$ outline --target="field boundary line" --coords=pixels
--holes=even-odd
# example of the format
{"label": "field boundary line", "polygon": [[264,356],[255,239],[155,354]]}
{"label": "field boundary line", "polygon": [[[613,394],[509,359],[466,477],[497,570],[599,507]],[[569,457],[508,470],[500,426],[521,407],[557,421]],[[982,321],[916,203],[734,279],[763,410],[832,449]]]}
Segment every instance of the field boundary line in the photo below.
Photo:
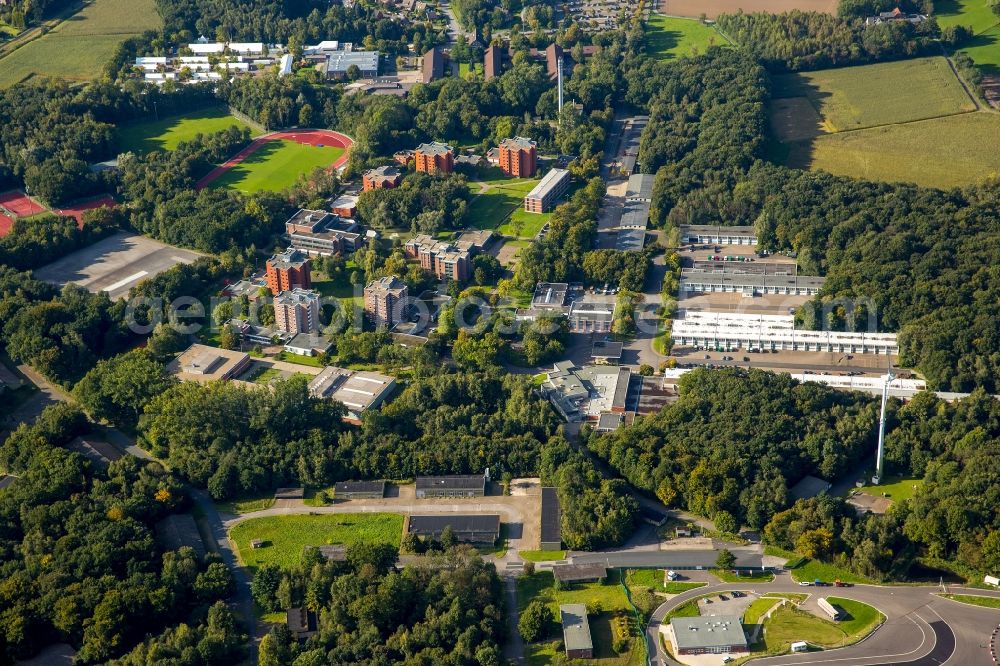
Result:
{"label": "field boundary line", "polygon": [[12,54],[20,48],[51,32],[68,19],[81,11],[91,4],[91,0],[82,0],[79,4],[64,8],[61,12],[38,25],[24,30],[0,48],[0,60]]}
{"label": "field boundary line", "polygon": [[843,135],[867,131],[875,129],[890,127],[903,126],[958,116],[961,116],[983,112],[989,113],[981,108],[976,110],[960,111],[954,113],[944,114],[895,123],[882,123],[861,128],[853,128],[832,132],[820,133],[813,137],[791,141],[783,142],[779,140],[778,143],[785,145],[790,145],[803,143],[812,141],[823,136],[832,136]]}

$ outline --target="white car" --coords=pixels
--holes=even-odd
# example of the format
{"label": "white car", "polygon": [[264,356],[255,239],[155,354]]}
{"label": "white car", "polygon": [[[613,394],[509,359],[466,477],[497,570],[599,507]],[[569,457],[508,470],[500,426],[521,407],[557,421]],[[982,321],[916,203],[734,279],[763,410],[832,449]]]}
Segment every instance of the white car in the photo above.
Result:
{"label": "white car", "polygon": [[812,584],[811,582],[807,581],[800,581],[798,584],[798,585],[803,586],[811,586]]}

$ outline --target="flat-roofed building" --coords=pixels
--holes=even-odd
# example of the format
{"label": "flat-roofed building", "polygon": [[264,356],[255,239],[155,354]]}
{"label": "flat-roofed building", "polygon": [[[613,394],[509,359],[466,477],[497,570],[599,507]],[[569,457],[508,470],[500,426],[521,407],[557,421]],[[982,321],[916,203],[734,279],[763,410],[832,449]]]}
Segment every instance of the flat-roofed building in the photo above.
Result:
{"label": "flat-roofed building", "polygon": [[284,343],[283,348],[286,352],[302,356],[313,357],[330,351],[333,345],[332,340],[327,336],[315,332],[311,333],[300,333],[293,336]]}
{"label": "flat-roofed building", "polygon": [[416,499],[450,497],[480,497],[485,496],[485,487],[486,481],[484,475],[447,475],[443,476],[417,476],[415,484]]}
{"label": "flat-roofed building", "polygon": [[353,219],[357,213],[357,208],[358,196],[353,194],[343,194],[330,202],[330,209],[333,214],[342,218]]}
{"label": "flat-roofed building", "polygon": [[430,49],[423,55],[422,59],[421,82],[426,84],[444,77],[445,60],[443,52],[440,48],[435,46]]}
{"label": "flat-roofed building", "polygon": [[494,232],[488,229],[478,230],[470,229],[461,232],[458,238],[455,242],[455,246],[461,250],[465,250],[474,255],[483,252],[490,244],[495,236]]}
{"label": "flat-roofed building", "polygon": [[599,563],[591,563],[577,564],[557,564],[552,567],[553,575],[556,580],[562,583],[574,583],[597,582],[603,580],[607,575],[607,567]]}
{"label": "flat-roofed building", "polygon": [[317,633],[317,616],[314,612],[305,608],[297,607],[286,610],[286,625],[294,639],[299,640],[309,638]]}
{"label": "flat-roofed building", "polygon": [[570,331],[574,333],[610,333],[614,315],[615,303],[584,298],[573,301],[568,314]]}
{"label": "flat-roofed building", "polygon": [[625,197],[626,201],[638,201],[650,203],[652,199],[655,176],[651,174],[634,174],[629,177],[626,187],[626,193]]}
{"label": "flat-roofed building", "polygon": [[670,624],[673,635],[676,652],[683,655],[749,653],[749,647],[740,617],[735,615],[709,615],[711,616],[676,617],[671,620]]}
{"label": "flat-roofed building", "polygon": [[681,225],[680,230],[682,242],[727,245],[757,245],[757,236],[754,227],[750,226],[695,225]]}
{"label": "flat-roofed building", "polygon": [[499,167],[507,176],[528,178],[533,177],[537,169],[537,145],[535,141],[529,138],[521,137],[514,137],[501,140],[499,147]]}
{"label": "flat-roofed building", "polygon": [[545,213],[552,209],[568,190],[571,178],[570,173],[567,169],[552,168],[526,196],[524,200],[524,211],[532,213]]}
{"label": "flat-roofed building", "polygon": [[375,372],[350,370],[331,366],[325,368],[310,381],[308,387],[310,394],[314,397],[334,400],[344,404],[348,411],[345,421],[360,423],[363,414],[370,410],[378,408],[392,393],[396,384],[395,378]]}
{"label": "flat-roofed building", "polygon": [[389,189],[397,187],[401,184],[402,178],[402,173],[400,169],[389,165],[385,165],[365,171],[363,175],[363,191],[369,191],[375,189]]}
{"label": "flat-roofed building", "polygon": [[690,269],[682,269],[680,277],[680,286],[682,294],[701,293],[739,293],[748,297],[764,295],[798,295],[817,296],[825,283],[825,277],[800,275],[751,273],[741,270],[741,262],[727,263],[719,262],[719,269],[708,270]]}
{"label": "flat-roofed building", "polygon": [[590,628],[586,605],[582,604],[561,604],[560,609],[560,619],[562,628],[565,653],[568,659],[593,659],[593,641]]}
{"label": "flat-roofed building", "polygon": [[241,374],[249,367],[251,360],[249,354],[242,352],[217,348],[199,344],[194,344],[167,365],[167,370],[183,381],[195,381],[202,382],[231,379]]}
{"label": "flat-roofed building", "polygon": [[266,263],[266,282],[271,293],[276,296],[283,291],[287,291],[297,288],[307,289],[311,288],[310,260],[306,254],[294,248],[288,248],[283,252],[273,255]]}
{"label": "flat-roofed building", "polygon": [[594,342],[592,349],[591,359],[595,364],[612,365],[618,365],[621,361],[623,349],[623,343],[610,341],[599,340]]}
{"label": "flat-roofed building", "polygon": [[328,79],[342,79],[347,77],[352,66],[357,67],[362,78],[373,78],[378,75],[380,55],[378,51],[335,51],[327,55],[326,62],[322,65]]}
{"label": "flat-roofed building", "polygon": [[383,479],[378,481],[343,481],[335,483],[334,490],[336,499],[350,500],[357,499],[382,499],[385,495],[386,483]]}
{"label": "flat-roofed building", "polygon": [[421,268],[432,273],[441,280],[453,280],[464,281],[469,279],[471,275],[471,252],[460,248],[455,244],[444,241],[438,241],[425,234],[421,234],[414,237],[404,245],[404,251],[408,257],[419,259]]}
{"label": "flat-roofed building", "polygon": [[407,285],[394,276],[386,276],[373,281],[364,288],[364,310],[369,319],[377,326],[392,326],[403,320],[405,315],[404,310],[408,300],[408,289]]}
{"label": "flat-roofed building", "polygon": [[293,337],[301,333],[313,333],[319,330],[319,295],[315,292],[297,288],[282,292],[274,298],[273,303],[276,329],[287,333]]}
{"label": "flat-roofed building", "polygon": [[536,286],[532,299],[531,308],[550,309],[561,309],[567,305],[568,296],[570,292],[570,285],[567,283],[557,283],[539,282]]}
{"label": "flat-roofed building", "polygon": [[556,487],[542,487],[541,492],[540,541],[540,549],[544,551],[557,551],[562,549],[561,534],[561,511]]}
{"label": "flat-roofed building", "polygon": [[541,387],[543,394],[548,397],[558,413],[569,422],[585,420],[597,421],[603,412],[625,413],[631,370],[626,367],[616,367],[604,365],[595,365],[576,368],[570,360],[554,363],[553,370],[548,373]]}
{"label": "flat-roofed building", "polygon": [[454,149],[449,145],[439,142],[421,143],[414,151],[415,171],[431,174],[450,173],[454,170]]}
{"label": "flat-roofed building", "polygon": [[354,252],[364,241],[360,226],[356,221],[340,217],[325,211],[317,210],[299,209],[286,223],[286,231],[292,247],[308,254],[330,255]]}
{"label": "flat-roofed building", "polygon": [[468,543],[493,544],[500,538],[500,516],[496,514],[446,514],[444,515],[413,515],[408,518],[406,528],[407,534],[413,534],[424,539],[439,540],[446,527],[450,528],[457,541]]}

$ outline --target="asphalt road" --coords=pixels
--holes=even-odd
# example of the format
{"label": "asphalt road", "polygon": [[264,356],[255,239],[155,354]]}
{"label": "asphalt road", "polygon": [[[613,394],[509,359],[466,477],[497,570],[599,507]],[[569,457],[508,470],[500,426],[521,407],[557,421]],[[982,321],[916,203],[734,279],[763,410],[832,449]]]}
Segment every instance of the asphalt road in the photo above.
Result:
{"label": "asphalt road", "polygon": [[[888,619],[870,637],[852,646],[824,651],[755,659],[753,664],[763,666],[799,666],[807,664],[836,664],[840,666],[881,666],[898,665],[929,666],[943,664],[985,666],[993,663],[985,646],[993,630],[1000,622],[1000,614],[993,610],[957,603],[934,595],[942,589],[937,586],[890,586],[858,585],[848,588],[820,588],[799,586],[787,573],[779,573],[772,583],[755,582],[747,585],[715,583],[676,596],[655,610],[647,627],[647,644],[654,666],[664,666],[678,663],[665,653],[657,640],[658,626],[672,609],[693,598],[709,593],[736,589],[760,593],[773,592],[810,593],[810,598],[803,604],[807,608],[820,596],[832,595],[857,600],[879,609]],[[964,593],[1000,597],[1000,591],[971,590],[949,586],[949,592]],[[694,574],[693,580],[708,574]]]}

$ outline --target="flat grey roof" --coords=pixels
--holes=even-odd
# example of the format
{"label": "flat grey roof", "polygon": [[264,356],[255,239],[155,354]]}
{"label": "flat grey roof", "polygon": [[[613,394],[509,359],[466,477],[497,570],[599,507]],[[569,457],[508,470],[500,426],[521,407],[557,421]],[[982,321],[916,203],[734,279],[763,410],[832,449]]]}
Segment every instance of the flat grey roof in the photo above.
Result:
{"label": "flat grey roof", "polygon": [[446,475],[444,476],[420,476],[416,477],[416,490],[444,489],[485,489],[485,475]]}
{"label": "flat grey roof", "polygon": [[739,616],[729,615],[714,615],[712,616],[686,617],[676,617],[671,620],[671,625],[675,638],[675,646],[679,650],[731,646],[747,647],[747,640]]}
{"label": "flat grey roof", "polygon": [[569,651],[578,650],[593,650],[593,643],[585,604],[562,604],[560,608],[560,616],[563,632],[565,649]]}
{"label": "flat grey roof", "polygon": [[379,52],[375,51],[354,51],[350,52],[342,51],[337,51],[329,54],[327,64],[328,71],[341,72],[345,72],[352,65],[356,65],[363,71],[377,70],[379,61]]}
{"label": "flat grey roof", "polygon": [[344,481],[335,483],[335,493],[338,494],[342,493],[373,492],[384,494],[385,491],[386,481]]}
{"label": "flat grey roof", "polygon": [[822,479],[809,475],[807,475],[788,491],[794,499],[806,499],[814,497],[828,490],[832,484]]}
{"label": "flat grey roof", "polygon": [[645,229],[648,225],[651,203],[642,201],[627,201],[624,205],[623,212],[619,226],[625,228],[638,228]]}
{"label": "flat grey roof", "polygon": [[723,273],[690,269],[682,269],[680,279],[681,283],[692,282],[701,284],[720,285],[764,287],[793,287],[818,289],[822,287],[826,278],[817,276],[789,275],[768,275],[736,273]]}
{"label": "flat grey roof", "polygon": [[570,172],[566,169],[552,168],[526,196],[526,198],[539,199],[543,199],[552,190],[564,180],[570,178]]}
{"label": "flat grey roof", "polygon": [[596,341],[593,346],[591,356],[595,358],[609,358],[620,359],[622,354],[623,346],[623,342],[601,341]]}
{"label": "flat grey roof", "polygon": [[499,534],[500,524],[500,516],[496,514],[446,514],[442,515],[411,515],[408,522],[408,532],[420,535],[437,533],[450,526],[453,531],[458,533],[471,532],[491,532]]}
{"label": "flat grey roof", "polygon": [[616,241],[616,249],[620,251],[641,251],[645,244],[645,229],[622,229],[618,234]]}
{"label": "flat grey roof", "polygon": [[709,233],[713,234],[722,233],[729,235],[756,236],[756,232],[753,226],[702,225],[683,225],[680,227],[682,236],[691,233]]}
{"label": "flat grey roof", "polygon": [[623,422],[623,414],[611,412],[602,412],[599,416],[597,430],[606,431],[611,431],[615,430],[621,426]]}
{"label": "flat grey roof", "polygon": [[533,295],[532,302],[532,307],[560,307],[564,305],[569,288],[568,283],[555,283],[539,282],[536,287]]}
{"label": "flat grey roof", "polygon": [[543,487],[541,490],[541,542],[556,542],[561,541],[561,524],[560,507],[556,488],[552,487]]}
{"label": "flat grey roof", "polygon": [[638,198],[648,200],[650,199],[652,195],[655,176],[651,174],[633,174],[628,179],[626,191],[626,199]]}
{"label": "flat grey roof", "polygon": [[[698,567],[705,569],[715,568],[715,561],[719,552],[713,550],[667,550],[663,551],[627,551],[596,553],[572,556],[573,564],[598,563],[613,568],[627,567],[636,568],[659,568],[663,569],[682,568],[696,569]],[[736,569],[762,569],[763,555],[738,549],[729,549],[736,557]]]}
{"label": "flat grey roof", "polygon": [[597,321],[610,321],[613,317],[615,303],[611,302],[591,301],[585,298],[573,301],[570,308],[570,316],[580,318]]}
{"label": "flat grey roof", "polygon": [[578,564],[577,563],[556,565],[552,567],[553,574],[556,580],[563,582],[569,582],[585,580],[604,579],[607,575],[607,567],[602,564],[595,563]]}

